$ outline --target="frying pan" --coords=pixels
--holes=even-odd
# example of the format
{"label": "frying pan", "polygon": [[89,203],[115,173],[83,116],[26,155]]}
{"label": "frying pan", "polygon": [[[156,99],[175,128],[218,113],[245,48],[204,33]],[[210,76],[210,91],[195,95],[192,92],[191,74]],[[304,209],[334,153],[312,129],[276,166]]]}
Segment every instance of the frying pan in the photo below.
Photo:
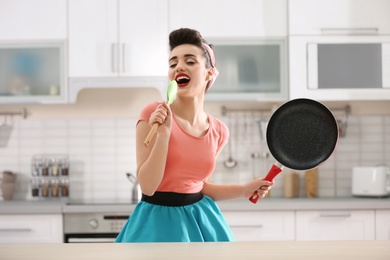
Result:
{"label": "frying pan", "polygon": [[[268,123],[266,134],[267,144],[270,152],[277,162],[274,163],[264,180],[271,181],[281,172],[284,166],[294,170],[307,170],[315,168],[328,159],[335,149],[339,136],[338,125],[332,113],[327,107],[320,103],[310,99],[301,98],[289,101],[280,106],[272,115]],[[257,203],[259,197],[256,191],[249,199],[252,203]]]}

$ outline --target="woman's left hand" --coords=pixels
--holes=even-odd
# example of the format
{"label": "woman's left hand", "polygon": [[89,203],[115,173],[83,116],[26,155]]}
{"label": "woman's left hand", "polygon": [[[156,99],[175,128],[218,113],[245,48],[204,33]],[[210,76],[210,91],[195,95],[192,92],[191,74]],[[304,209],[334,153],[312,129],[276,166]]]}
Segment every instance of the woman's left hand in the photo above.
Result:
{"label": "woman's left hand", "polygon": [[273,180],[272,183],[261,178],[257,178],[259,179],[255,179],[245,184],[244,185],[244,193],[246,198],[250,198],[254,193],[257,193],[260,198],[262,198],[266,196],[274,184]]}

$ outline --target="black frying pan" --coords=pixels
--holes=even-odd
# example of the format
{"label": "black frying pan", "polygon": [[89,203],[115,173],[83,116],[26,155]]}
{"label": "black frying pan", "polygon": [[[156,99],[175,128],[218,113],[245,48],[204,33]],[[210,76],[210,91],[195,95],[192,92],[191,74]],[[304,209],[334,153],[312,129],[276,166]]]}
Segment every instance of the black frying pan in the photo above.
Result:
{"label": "black frying pan", "polygon": [[[270,152],[277,161],[272,167],[264,180],[271,181],[282,171],[283,166],[296,170],[307,170],[312,169],[318,166],[329,158],[335,149],[338,139],[339,133],[337,123],[333,115],[327,107],[317,101],[302,98],[289,101],[280,106],[272,115],[268,123],[266,134],[267,143]],[[259,197],[256,191],[250,198],[251,202],[256,203]]]}

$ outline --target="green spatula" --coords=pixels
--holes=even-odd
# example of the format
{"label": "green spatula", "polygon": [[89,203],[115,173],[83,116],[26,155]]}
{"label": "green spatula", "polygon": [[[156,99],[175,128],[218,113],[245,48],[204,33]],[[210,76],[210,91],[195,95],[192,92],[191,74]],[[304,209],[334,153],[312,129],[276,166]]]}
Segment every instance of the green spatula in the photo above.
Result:
{"label": "green spatula", "polygon": [[[169,84],[167,90],[167,101],[168,105],[172,104],[172,103],[175,99],[177,94],[178,88],[177,82],[174,80],[172,80]],[[156,131],[158,127],[158,122],[154,123],[151,129],[144,142],[144,144],[147,148],[155,134]]]}

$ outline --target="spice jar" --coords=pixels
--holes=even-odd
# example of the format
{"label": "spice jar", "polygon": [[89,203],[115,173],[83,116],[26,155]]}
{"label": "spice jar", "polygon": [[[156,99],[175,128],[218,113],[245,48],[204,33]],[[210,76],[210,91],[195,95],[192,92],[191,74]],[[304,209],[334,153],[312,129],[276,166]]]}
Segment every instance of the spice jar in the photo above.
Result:
{"label": "spice jar", "polygon": [[54,178],[50,180],[51,188],[51,197],[58,197],[59,195],[59,180],[56,178]]}
{"label": "spice jar", "polygon": [[48,197],[49,195],[49,180],[47,179],[41,179],[41,196],[44,197]]}
{"label": "spice jar", "polygon": [[54,157],[52,160],[51,168],[51,172],[52,176],[57,176],[59,171],[59,168],[57,160]]}
{"label": "spice jar", "polygon": [[32,197],[39,197],[39,180],[37,179],[33,179],[31,180],[32,188]]}
{"label": "spice jar", "polygon": [[61,184],[61,196],[64,197],[68,197],[69,195],[69,180],[66,178],[62,178],[60,182]]}
{"label": "spice jar", "polygon": [[48,176],[49,174],[49,170],[48,161],[44,158],[42,158],[39,164],[39,165],[41,169],[41,175],[44,176]]}

